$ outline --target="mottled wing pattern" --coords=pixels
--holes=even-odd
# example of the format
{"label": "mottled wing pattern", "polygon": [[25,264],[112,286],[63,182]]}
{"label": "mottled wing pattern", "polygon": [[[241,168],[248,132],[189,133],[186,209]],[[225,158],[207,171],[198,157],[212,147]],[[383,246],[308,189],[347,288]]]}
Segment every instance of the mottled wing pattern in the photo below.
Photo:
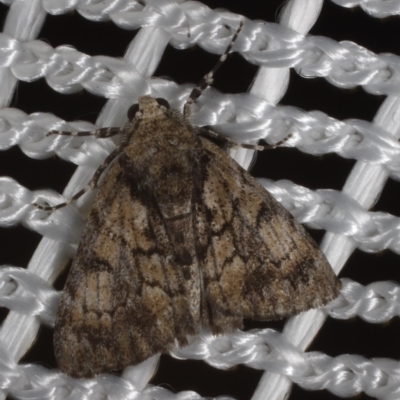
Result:
{"label": "mottled wing pattern", "polygon": [[171,246],[156,204],[151,195],[139,187],[141,178],[121,167],[125,156],[123,154],[112,166],[106,175],[95,201],[89,220],[66,283],[57,315],[54,338],[56,358],[62,371],[73,377],[91,377],[102,372],[114,370],[138,363],[159,352],[167,352],[172,346],[176,338],[181,345],[187,344],[186,335],[195,333],[183,284],[182,271],[174,263]]}
{"label": "mottled wing pattern", "polygon": [[284,318],[312,308],[320,307],[339,295],[340,283],[323,254],[301,225],[259,184],[244,170],[222,150],[206,139],[201,138],[204,150],[200,162],[205,176],[199,187],[196,209],[197,250],[204,280],[204,291],[210,310],[210,326],[215,334],[225,330],[219,326],[214,326],[213,315],[221,314],[261,320],[270,320]]}

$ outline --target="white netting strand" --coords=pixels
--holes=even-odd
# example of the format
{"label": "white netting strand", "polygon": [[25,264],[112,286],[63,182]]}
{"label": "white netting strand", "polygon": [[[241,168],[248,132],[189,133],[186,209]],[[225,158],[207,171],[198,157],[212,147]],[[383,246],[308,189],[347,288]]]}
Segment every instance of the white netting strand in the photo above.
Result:
{"label": "white netting strand", "polygon": [[[80,13],[83,17],[93,21],[104,21],[118,19],[119,14],[123,14],[129,11],[138,13],[143,12],[144,3],[137,0],[109,0],[98,2],[94,2],[91,0],[43,0],[42,4],[47,13],[56,15],[67,13],[75,10]],[[365,12],[374,17],[383,18],[393,15],[400,15],[400,0],[330,0],[334,3],[343,7],[351,8],[356,7],[361,7]],[[181,7],[195,9],[200,16],[206,14],[208,17],[213,12],[209,8],[197,2],[192,1],[181,4]],[[1,0],[1,2],[7,5],[12,4],[14,0]]]}
{"label": "white netting strand", "polygon": [[[382,165],[386,167],[394,179],[400,180],[400,145],[393,135],[372,123],[356,119],[341,121],[335,119],[320,111],[305,112],[297,108],[273,106],[250,95],[226,95],[210,88],[198,103],[200,107],[191,118],[196,125],[214,125],[215,129],[237,140],[258,140],[267,138],[271,144],[291,134],[294,136],[285,145],[295,145],[303,152],[316,155],[336,153],[343,157]],[[0,150],[5,150],[14,145],[19,145],[22,151],[30,157],[40,159],[49,157],[56,154],[61,158],[78,165],[83,165],[96,168],[114,146],[111,141],[88,138],[64,137],[55,135],[45,136],[50,130],[78,131],[93,130],[99,128],[85,121],[66,122],[51,114],[39,113],[28,115],[17,109],[5,108],[0,111]],[[157,79],[148,82],[151,95],[169,100],[176,109],[182,109],[183,103],[193,86],[188,85],[177,85],[173,82]]]}
{"label": "white netting strand", "polygon": [[[342,283],[342,292],[340,296],[325,307],[326,310],[332,318],[343,319],[350,319],[357,316],[370,323],[382,323],[390,321],[392,318],[400,316],[400,285],[387,281],[370,283],[367,287],[344,277]],[[23,268],[2,266],[0,273],[0,306],[4,307],[22,314],[37,315],[44,324],[54,325],[55,314],[58,304],[60,293],[56,292],[48,282]]]}
{"label": "white netting strand", "polygon": [[[269,192],[279,201],[301,222],[312,228],[321,229],[338,234],[352,237],[359,249],[368,252],[376,252],[388,249],[400,254],[400,218],[386,213],[365,211],[363,207],[347,195],[337,191],[320,189],[314,192],[308,189],[284,180],[275,182],[264,179],[259,180]],[[83,227],[83,218],[74,206],[59,210],[50,215],[40,210],[32,208],[30,204],[44,199],[50,204],[55,205],[66,200],[50,190],[44,190],[31,192],[10,178],[0,178],[0,226],[6,227],[21,223],[46,237],[69,243],[78,243]]]}
{"label": "white netting strand", "polygon": [[[338,42],[326,37],[305,36],[278,24],[246,21],[244,29],[233,49],[240,53],[249,61],[257,65],[272,68],[286,68],[295,67],[304,77],[324,77],[332,84],[342,88],[361,86],[367,91],[374,94],[396,94],[400,87],[400,57],[390,54],[377,55],[363,47],[348,41]],[[61,46],[55,49],[40,40],[21,42],[4,34],[0,34],[0,67],[9,67],[16,78],[25,81],[31,81],[44,77],[53,89],[62,93],[73,93],[84,88],[95,94],[109,98],[120,97],[130,98],[134,93],[133,89],[145,92],[143,78],[128,60],[120,60],[103,56],[88,56],[68,46]],[[236,26],[240,19],[227,18],[227,21],[218,21],[216,25],[205,24],[201,26],[202,32],[197,36],[190,35],[190,43],[185,27],[185,35],[176,35],[174,29],[164,26],[165,31],[174,38],[179,49],[195,42],[209,52],[222,54],[227,45],[234,30],[225,28],[222,33],[216,28],[224,24]],[[268,50],[267,45],[272,42],[279,46],[279,50]]]}
{"label": "white netting strand", "polygon": [[[282,334],[269,329],[249,332],[240,332],[219,338],[206,335],[199,337],[184,349],[175,349],[172,354],[176,357],[204,359],[213,366],[224,369],[243,363],[249,367],[267,370],[288,377],[302,387],[311,390],[327,389],[340,397],[351,397],[363,392],[371,396],[386,400],[395,400],[400,388],[400,363],[384,358],[370,360],[356,355],[343,355],[333,358],[318,352],[304,353],[287,341]],[[101,375],[91,380],[74,380],[54,371],[49,371],[42,367],[29,364],[18,366],[11,361],[4,351],[0,355],[0,374],[2,378],[2,387],[8,389],[10,394],[20,399],[81,399],[86,398],[105,399],[149,399],[149,398],[178,400],[185,399],[202,399],[196,392],[173,393],[163,388],[148,386],[143,391],[123,378]],[[220,400],[228,397],[219,397]]]}
{"label": "white netting strand", "polygon": [[388,17],[392,15],[400,15],[400,0],[337,0],[330,0],[341,6],[350,8],[359,6],[367,13],[373,17],[382,18]]}

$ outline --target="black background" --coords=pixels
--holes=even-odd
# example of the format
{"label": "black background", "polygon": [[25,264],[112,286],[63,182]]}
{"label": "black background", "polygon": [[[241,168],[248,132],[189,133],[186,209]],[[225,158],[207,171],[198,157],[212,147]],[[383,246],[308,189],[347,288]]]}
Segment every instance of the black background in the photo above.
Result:
{"label": "black background", "polygon": [[[230,371],[222,371],[211,368],[205,362],[179,361],[163,355],[157,374],[151,382],[176,391],[193,390],[205,397],[229,395],[238,399],[250,399],[262,372],[240,366]],[[282,148],[259,154],[251,174],[276,180],[288,179],[312,189],[325,188],[340,190],[355,161],[343,159],[335,154],[313,157],[291,148]],[[326,0],[317,22],[309,34],[330,37],[338,41],[345,40],[353,41],[376,53],[388,52],[399,54],[400,21],[398,17],[379,19],[370,17],[359,9],[345,9]],[[368,358],[378,357],[399,358],[400,348],[400,324],[397,318],[384,325],[371,325],[359,319],[343,321],[329,319],[309,350],[324,352],[332,356],[348,353],[359,354]],[[362,88],[343,90],[330,85],[322,78],[304,79],[292,71],[289,89],[279,104],[295,106],[307,111],[318,109],[337,119],[357,118],[371,121],[385,97],[367,94]],[[46,41],[53,47],[68,44],[87,54],[121,57],[137,31],[122,30],[110,22],[97,23],[86,20],[76,12],[65,15],[55,16],[49,15],[38,38]],[[79,119],[94,121],[106,100],[83,91],[72,95],[64,95],[54,92],[43,79],[33,82],[20,82],[11,105],[27,113],[50,112],[69,121]],[[0,154],[0,176],[9,176],[29,189],[52,188],[62,193],[76,166],[54,157],[44,160],[29,159],[15,146]],[[168,47],[154,76],[167,76],[179,83],[197,82],[214,64],[219,56],[209,54],[196,46],[183,51]],[[365,285],[378,280],[400,281],[397,256],[388,251],[377,254],[366,254],[356,249],[341,274]],[[41,238],[38,234],[19,226],[0,230],[0,265],[26,266]],[[246,92],[253,79],[257,68],[249,64],[240,55],[233,54],[217,74],[214,87],[223,92],[230,93]],[[211,8],[225,8],[248,18],[276,22],[283,0],[253,1],[209,0],[203,2]],[[56,367],[52,347],[52,329],[43,327],[35,344],[21,361],[38,363],[50,367]],[[390,179],[372,211],[384,211],[399,216],[399,183]],[[333,399],[337,397],[326,391],[307,392],[295,385],[290,399]],[[283,323],[258,323],[248,322],[245,328],[266,327],[282,329]],[[0,3],[0,20],[4,21],[8,8]],[[318,242],[325,232],[311,231]],[[61,289],[65,274],[57,282],[56,287]],[[367,395],[361,394],[358,399],[368,399]],[[8,313],[3,309],[3,317]]]}

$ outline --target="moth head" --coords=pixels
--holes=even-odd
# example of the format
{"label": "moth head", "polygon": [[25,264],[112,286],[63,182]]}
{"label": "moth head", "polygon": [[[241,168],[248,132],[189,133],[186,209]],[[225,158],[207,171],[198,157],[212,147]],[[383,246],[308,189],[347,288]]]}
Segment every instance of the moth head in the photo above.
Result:
{"label": "moth head", "polygon": [[143,96],[139,98],[139,103],[131,106],[128,111],[128,118],[130,122],[134,119],[152,119],[165,114],[166,110],[170,108],[168,101],[162,98],[153,98],[150,96]]}

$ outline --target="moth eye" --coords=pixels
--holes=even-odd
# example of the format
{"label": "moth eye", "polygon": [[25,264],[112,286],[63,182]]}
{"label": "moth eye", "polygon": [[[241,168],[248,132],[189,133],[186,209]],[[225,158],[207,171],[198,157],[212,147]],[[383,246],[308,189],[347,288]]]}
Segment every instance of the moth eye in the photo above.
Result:
{"label": "moth eye", "polygon": [[168,101],[162,98],[156,98],[157,103],[162,106],[164,106],[166,109],[170,109],[170,106]]}
{"label": "moth eye", "polygon": [[138,104],[134,104],[128,109],[127,116],[129,121],[132,121],[135,117],[136,114],[139,110],[139,106]]}

